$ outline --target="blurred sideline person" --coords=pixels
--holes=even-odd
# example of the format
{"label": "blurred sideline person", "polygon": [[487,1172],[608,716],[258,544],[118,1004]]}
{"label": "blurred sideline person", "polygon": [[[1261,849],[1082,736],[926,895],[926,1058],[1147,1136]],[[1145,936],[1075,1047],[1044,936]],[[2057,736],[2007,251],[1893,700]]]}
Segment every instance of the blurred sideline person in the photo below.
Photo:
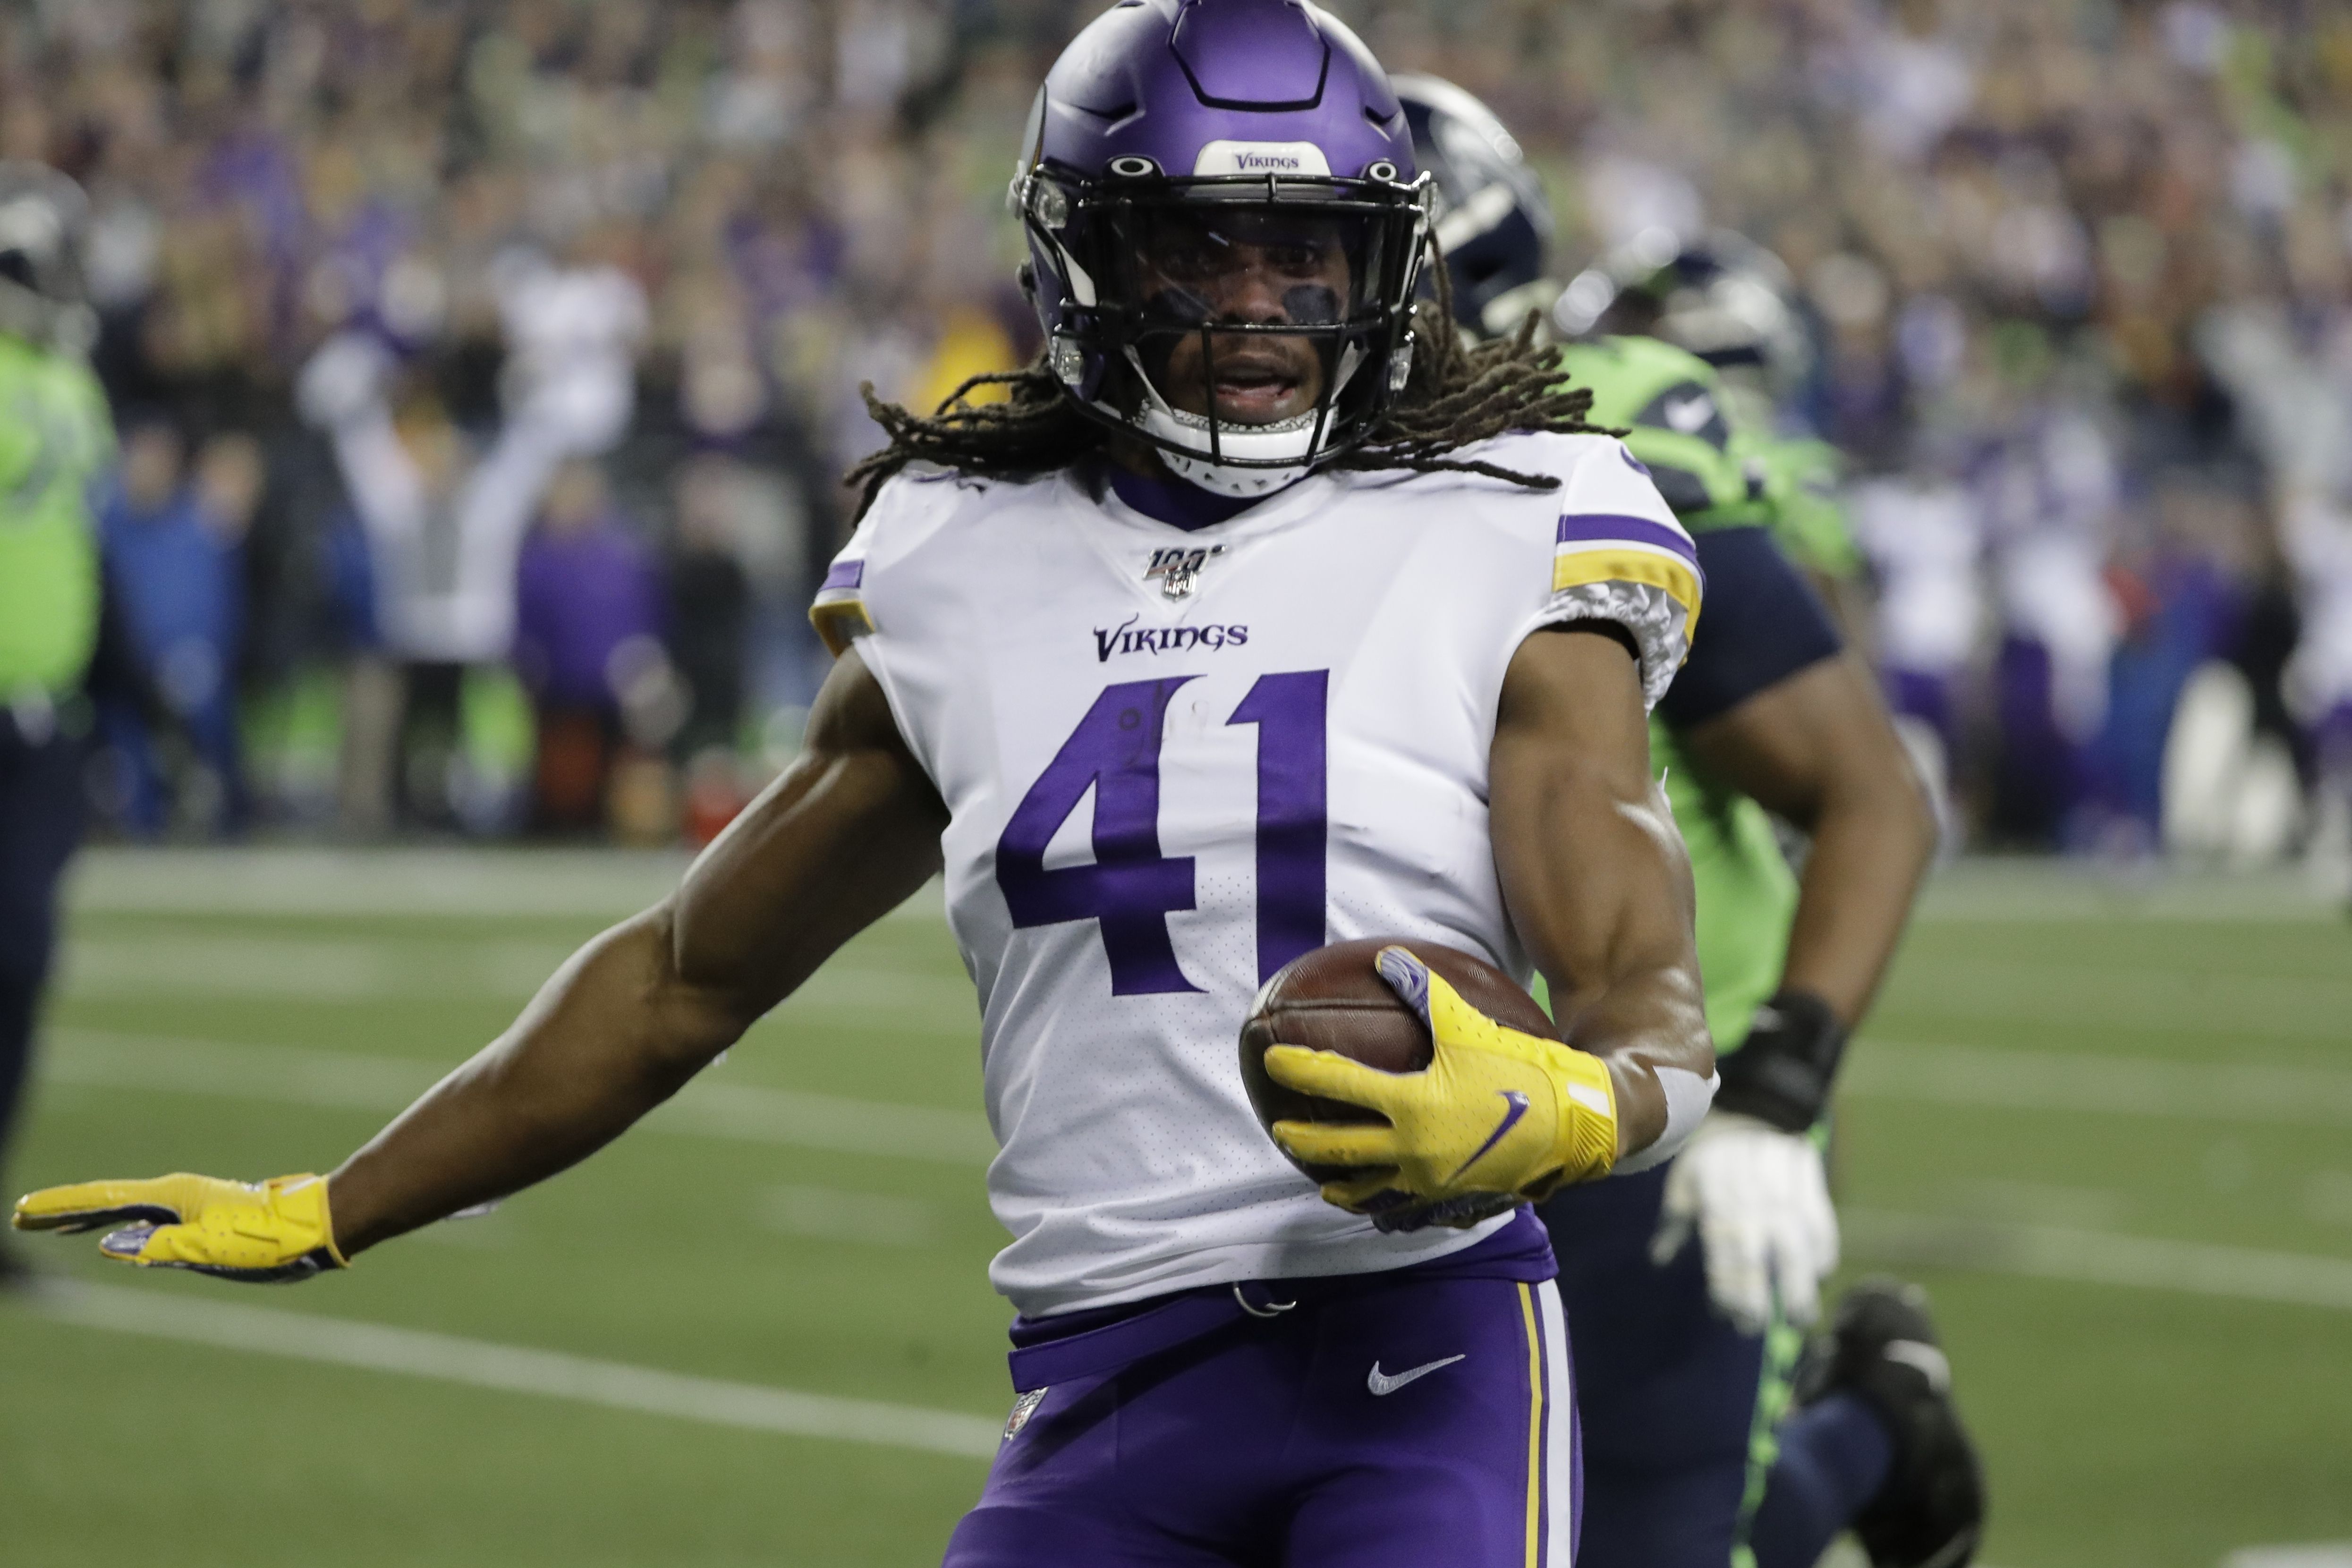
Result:
{"label": "blurred sideline person", "polygon": [[[510,376],[509,411],[495,435],[480,447],[428,390],[402,377],[389,350],[372,333],[346,329],[323,344],[302,371],[296,393],[303,416],[330,435],[346,489],[366,536],[377,633],[390,666],[357,679],[347,721],[354,772],[374,782],[352,790],[363,825],[408,824],[482,831],[499,826],[505,808],[470,779],[464,764],[462,700],[468,672],[503,668],[515,644],[516,573],[524,537],[551,480],[566,456],[605,450],[625,430],[631,407],[609,370]],[[515,297],[528,300],[533,278],[560,285],[563,275],[531,273],[514,286]],[[544,370],[542,355],[519,360],[524,367]]]}
{"label": "blurred sideline person", "polygon": [[[1773,443],[1754,431],[1761,384],[1736,395],[1706,359],[1651,336],[1602,336],[1570,343],[1561,359],[1570,384],[1591,390],[1593,422],[1627,430],[1626,442],[1695,540],[1707,580],[1707,614],[1685,664],[1653,715],[1652,753],[1694,864],[1698,954],[1725,1087],[1690,1145],[1665,1167],[1557,1194],[1542,1208],[1559,1257],[1585,1418],[1585,1568],[1809,1568],[1838,1532],[1857,1525],[1880,1568],[1964,1563],[1978,1527],[1974,1463],[1943,1389],[1886,1347],[1933,1334],[1913,1295],[1876,1281],[1848,1293],[1808,1384],[1809,1405],[1785,1421],[1796,1354],[1839,1249],[1821,1153],[1832,1082],[1844,1044],[1875,992],[1936,844],[1936,822],[1863,661],[1848,652],[1804,573],[1850,577],[1855,553],[1834,507],[1834,456],[1803,447],[1766,462]],[[1465,333],[1514,332],[1560,293],[1542,273],[1549,215],[1507,132],[1476,98],[1436,78],[1400,77],[1398,88],[1442,199],[1434,232],[1467,256],[1472,286],[1454,298]],[[1767,349],[1718,309],[1710,341],[1726,358],[1760,362]],[[1791,872],[1776,840],[1774,814],[1811,837],[1801,876]],[[1591,296],[1578,301],[1597,321],[1633,313]],[[1767,293],[1766,277],[1741,277],[1726,293]],[[1750,301],[1744,317],[1775,322],[1771,310]]]}
{"label": "blurred sideline person", "polygon": [[[82,831],[82,751],[91,718],[82,691],[109,625],[90,489],[114,452],[112,428],[102,392],[85,361],[96,326],[84,298],[80,257],[88,209],[79,186],[44,165],[0,162],[0,402],[9,413],[0,423],[0,1169],[29,1066],[39,1001],[54,953],[57,885]],[[23,1281],[24,1268],[0,1249],[0,1288]]]}
{"label": "blurred sideline person", "polygon": [[749,800],[740,757],[748,696],[747,665],[754,590],[740,553],[744,473],[733,458],[704,453],[678,466],[672,480],[674,529],[666,574],[669,652],[686,706],[672,748],[683,769],[682,816],[688,841],[698,846],[710,841]]}
{"label": "blurred sideline person", "polygon": [[590,459],[574,456],[557,469],[537,523],[522,546],[518,572],[514,664],[533,700],[536,737],[531,826],[541,832],[583,832],[604,826],[614,786],[655,763],[677,722],[676,714],[653,711],[674,688],[664,651],[661,583],[651,553],[617,513],[603,471]]}
{"label": "blurred sideline person", "polygon": [[137,701],[117,696],[101,704],[103,806],[135,837],[153,837],[180,817],[214,834],[233,834],[247,825],[249,805],[242,762],[235,678],[247,629],[245,538],[260,498],[263,471],[257,443],[240,432],[215,435],[184,469],[184,438],[166,418],[152,415],[127,420],[120,476],[100,515],[107,579],[115,590],[131,645],[193,752],[181,768],[168,768],[155,730]]}
{"label": "blurred sideline person", "polygon": [[[988,404],[873,408],[890,443],[855,471],[865,504],[813,613],[836,656],[797,761],[698,862],[677,895],[593,941],[558,972],[507,1035],[451,1074],[336,1173],[247,1186],[191,1176],[48,1189],[19,1202],[20,1227],[120,1229],[100,1244],[111,1255],[255,1281],[296,1278],[577,1163],[672,1094],[853,936],[944,871],[950,917],[980,993],[993,1209],[1012,1237],[991,1277],[1011,1301],[1014,1406],[982,1495],[946,1548],[950,1567],[1568,1568],[1577,1523],[1575,1401],[1549,1246],[1530,1199],[1667,1158],[1703,1118],[1715,1084],[1691,935],[1687,867],[1648,767],[1646,710],[1680,664],[1700,603],[1689,538],[1620,442],[1586,426],[1549,352],[1509,342],[1471,351],[1415,297],[1429,222],[1403,115],[1376,60],[1324,12],[1278,0],[1147,1],[1106,11],[1060,57],[1035,101],[1012,190],[1047,350]],[[1521,1032],[1481,1013],[1404,946],[1356,956],[1433,1035],[1430,1070],[1396,1075],[1295,1045],[1266,1051],[1265,1071],[1286,1088],[1379,1112],[1348,1123],[1257,1119],[1235,1039],[1266,978],[1329,941],[1387,937],[1472,949],[1573,999],[1557,1036]],[[1319,1186],[1292,1162],[1344,1168]]]}
{"label": "blurred sideline person", "polygon": [[1880,679],[1898,724],[1946,817],[1948,836],[1957,831],[1949,815],[1962,749],[1962,693],[1979,627],[1988,607],[1982,580],[1983,530],[1976,501],[1955,471],[1958,462],[1930,449],[1903,472],[1873,476],[1853,486],[1850,500],[1853,528],[1870,562],[1877,600],[1873,622]]}
{"label": "blurred sideline person", "polygon": [[[2319,869],[2339,874],[2352,864],[2352,497],[2315,490],[2289,492],[2281,502],[2281,531],[2286,554],[2294,565],[2305,632],[2287,673],[2289,698],[2311,735],[2315,774],[2313,849],[2339,863]],[[2344,883],[2336,891],[2352,898],[2352,883]]]}

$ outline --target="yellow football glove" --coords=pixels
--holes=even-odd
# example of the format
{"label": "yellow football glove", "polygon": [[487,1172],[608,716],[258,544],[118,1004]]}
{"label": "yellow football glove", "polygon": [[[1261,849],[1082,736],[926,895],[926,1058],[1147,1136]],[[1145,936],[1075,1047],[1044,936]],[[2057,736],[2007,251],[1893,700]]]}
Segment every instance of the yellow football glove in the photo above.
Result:
{"label": "yellow football glove", "polygon": [[100,1239],[101,1254],[142,1267],[182,1268],[243,1282],[273,1282],[303,1280],[328,1269],[350,1266],[335,1246],[324,1178],[312,1175],[280,1176],[254,1186],[182,1173],[153,1179],[94,1182],[45,1189],[19,1198],[12,1218],[16,1228],[76,1233],[128,1221]]}
{"label": "yellow football glove", "polygon": [[1433,1224],[1468,1225],[1559,1187],[1607,1174],[1617,1155],[1616,1106],[1607,1067],[1599,1058],[1553,1040],[1509,1029],[1478,1011],[1403,946],[1388,946],[1375,960],[1381,977],[1428,1023],[1435,1049],[1428,1069],[1412,1073],[1385,1073],[1334,1053],[1286,1045],[1267,1049],[1264,1063],[1273,1080],[1295,1091],[1363,1106],[1386,1117],[1389,1124],[1277,1122],[1272,1134],[1291,1155],[1304,1162],[1367,1168],[1360,1176],[1323,1185],[1322,1197],[1338,1207],[1373,1217],[1387,1230]]}

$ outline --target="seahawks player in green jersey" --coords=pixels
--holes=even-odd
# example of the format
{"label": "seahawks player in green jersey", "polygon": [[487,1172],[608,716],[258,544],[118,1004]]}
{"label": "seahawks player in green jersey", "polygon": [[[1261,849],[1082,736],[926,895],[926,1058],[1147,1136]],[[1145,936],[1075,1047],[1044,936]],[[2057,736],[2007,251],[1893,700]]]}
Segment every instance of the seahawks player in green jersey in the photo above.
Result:
{"label": "seahawks player in green jersey", "polygon": [[[79,695],[100,643],[103,589],[88,488],[113,454],[112,430],[104,396],[86,361],[96,321],[82,295],[79,249],[87,211],[79,187],[58,172],[25,162],[0,162],[0,1155],[27,1070],[37,1003],[54,942],[55,889],[79,834],[81,800],[80,737],[88,724]],[[0,1254],[0,1286],[23,1279],[23,1271]]]}
{"label": "seahawks player in green jersey", "polygon": [[1571,279],[1552,308],[1549,327],[1565,340],[1619,335],[1654,338],[1689,350],[1716,369],[1750,483],[1762,485],[1775,540],[1831,605],[1849,636],[1864,623],[1859,594],[1863,561],[1839,498],[1845,464],[1834,446],[1791,424],[1784,411],[1814,370],[1811,336],[1792,303],[1793,283],[1779,258],[1738,234],[1717,230],[1698,244],[1671,246],[1654,235],[1638,236]]}
{"label": "seahawks player in green jersey", "polygon": [[[1591,1185],[1547,1203],[1583,1405],[1585,1504],[1580,1568],[1809,1568],[1837,1532],[1853,1528],[1880,1568],[1958,1568],[1971,1553],[1982,1520],[1982,1480],[1948,1395],[1948,1369],[1916,1289],[1872,1281],[1850,1290],[1813,1350],[1793,1414],[1790,1376],[1838,1245],[1820,1152],[1831,1086],[1846,1038],[1870,1003],[1936,843],[1936,821],[1870,678],[1805,580],[1851,577],[1856,561],[1835,503],[1835,453],[1820,444],[1777,440],[1755,397],[1734,390],[1710,358],[1760,361],[1772,345],[1735,331],[1742,319],[1792,330],[1797,323],[1761,266],[1696,298],[1664,291],[1650,324],[1679,311],[1717,333],[1709,358],[1649,335],[1580,336],[1559,329],[1629,314],[1655,276],[1680,277],[1670,247],[1633,277],[1586,273],[1565,293],[1542,272],[1549,214],[1513,139],[1476,99],[1434,78],[1394,78],[1438,193],[1436,222],[1465,332],[1513,331],[1534,308],[1559,337],[1570,382],[1593,392],[1592,422],[1617,427],[1696,541],[1709,594],[1690,659],[1654,716],[1652,747],[1695,867],[1698,951],[1724,1086],[1693,1145],[1664,1169]],[[1781,853],[1774,816],[1811,838],[1801,874]]]}

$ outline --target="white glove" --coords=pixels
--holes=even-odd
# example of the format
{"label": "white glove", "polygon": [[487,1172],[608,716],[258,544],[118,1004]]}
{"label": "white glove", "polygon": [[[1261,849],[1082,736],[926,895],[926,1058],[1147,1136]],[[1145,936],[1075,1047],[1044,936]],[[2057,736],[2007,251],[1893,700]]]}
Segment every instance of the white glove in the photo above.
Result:
{"label": "white glove", "polygon": [[1839,1235],[1820,1152],[1809,1137],[1783,1132],[1750,1116],[1717,1111],[1708,1114],[1670,1166],[1651,1259],[1662,1267],[1682,1250],[1696,1231],[1702,1246],[1709,1291],[1717,1307],[1744,1333],[1759,1334],[1769,1326],[1775,1292],[1786,1319],[1803,1327],[1819,1316],[1820,1281],[1838,1266]]}

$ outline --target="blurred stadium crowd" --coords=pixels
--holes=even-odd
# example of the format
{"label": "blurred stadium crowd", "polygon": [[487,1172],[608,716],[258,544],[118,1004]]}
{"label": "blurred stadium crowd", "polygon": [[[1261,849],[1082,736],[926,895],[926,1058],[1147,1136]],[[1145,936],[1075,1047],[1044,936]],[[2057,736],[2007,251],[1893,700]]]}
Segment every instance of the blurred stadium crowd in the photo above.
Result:
{"label": "blurred stadium crowd", "polygon": [[[92,788],[122,831],[236,831],[255,824],[614,831],[646,841],[711,830],[790,740],[820,659],[799,615],[845,521],[839,469],[877,441],[856,389],[920,402],[1034,351],[1001,193],[1034,83],[1092,5],[997,0],[41,0],[0,18],[0,153],[63,167],[90,190],[96,355],[123,438],[103,521],[110,570],[163,694],[186,721],[161,737],[118,713]],[[1553,198],[1560,277],[1603,256],[1737,228],[1785,259],[1809,325],[1808,370],[1791,410],[1848,455],[1850,517],[1871,568],[1873,649],[1974,842],[2134,853],[2163,844],[2257,859],[2352,838],[2352,7],[2316,0],[1351,0],[1335,5],[1392,68],[1433,71],[1480,93],[1516,131]]]}

